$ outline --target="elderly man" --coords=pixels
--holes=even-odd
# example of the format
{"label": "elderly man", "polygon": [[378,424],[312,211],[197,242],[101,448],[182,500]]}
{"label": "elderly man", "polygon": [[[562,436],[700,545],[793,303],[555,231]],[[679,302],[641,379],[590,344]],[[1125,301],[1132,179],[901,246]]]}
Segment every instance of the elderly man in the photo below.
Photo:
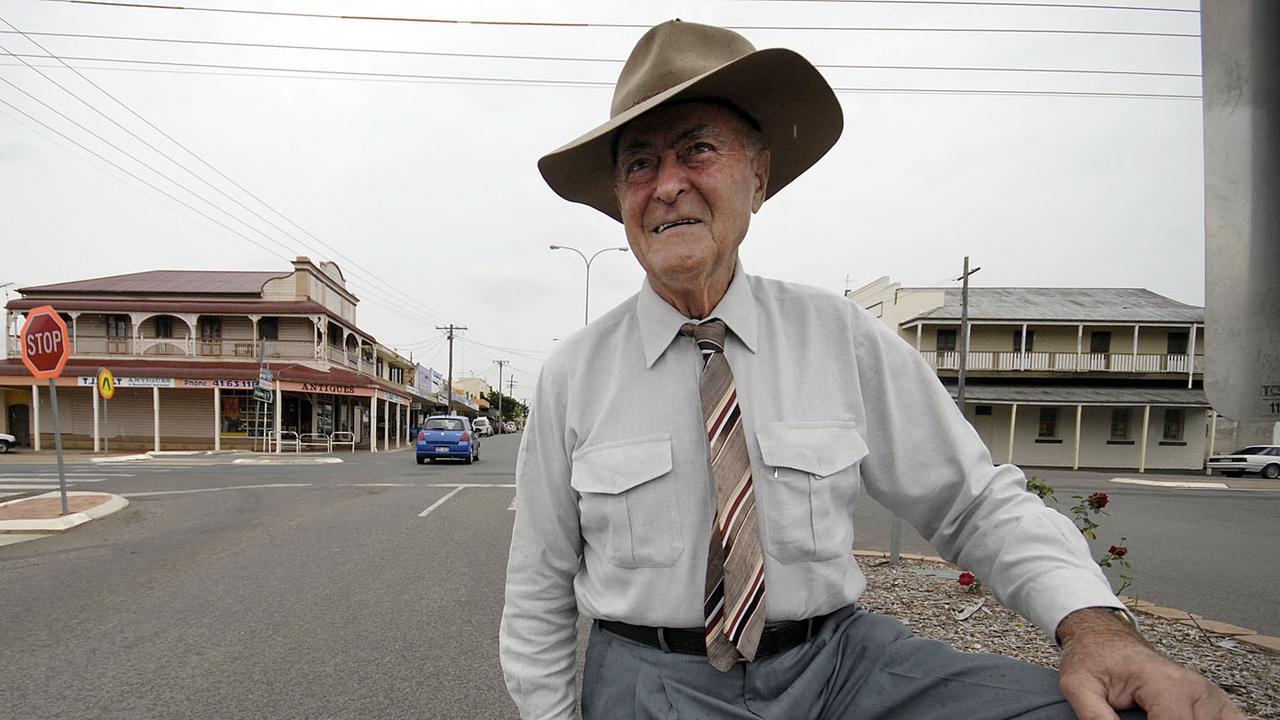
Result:
{"label": "elderly man", "polygon": [[[609,122],[540,160],[540,170],[555,192],[619,219],[647,278],[638,293],[565,342],[543,368],[517,464],[517,510],[508,570],[500,648],[507,684],[523,718],[573,718],[577,620],[581,613],[593,620],[583,679],[583,717],[604,718],[1115,718],[1117,711],[1142,706],[1155,718],[1237,718],[1224,693],[1203,678],[1160,657],[1143,642],[1071,524],[1029,492],[1017,467],[998,466],[919,356],[879,322],[839,296],[745,274],[737,258],[753,212],[827,152],[843,128],[840,105],[822,76],[798,54],[780,49],[758,51],[731,31],[676,21],[656,26],[642,38],[620,74]],[[861,489],[907,520],[945,556],[983,577],[1001,602],[1019,611],[1063,646],[1061,674],[997,656],[959,653],[937,642],[915,638],[901,623],[856,606],[866,582],[851,554],[853,509]]]}

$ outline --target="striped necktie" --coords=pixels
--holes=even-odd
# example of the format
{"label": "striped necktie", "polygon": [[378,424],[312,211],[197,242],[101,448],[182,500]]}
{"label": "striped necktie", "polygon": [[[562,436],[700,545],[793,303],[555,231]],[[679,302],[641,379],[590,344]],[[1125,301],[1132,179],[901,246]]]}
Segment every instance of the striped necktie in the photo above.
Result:
{"label": "striped necktie", "polygon": [[717,318],[698,324],[689,323],[682,326],[681,334],[693,337],[701,351],[704,364],[700,386],[701,402],[709,447],[710,473],[715,490],[716,510],[712,526],[705,585],[704,628],[709,664],[721,671],[727,671],[738,659],[754,660],[764,623],[765,599],[763,563],[751,472],[734,379],[724,355],[725,323]]}

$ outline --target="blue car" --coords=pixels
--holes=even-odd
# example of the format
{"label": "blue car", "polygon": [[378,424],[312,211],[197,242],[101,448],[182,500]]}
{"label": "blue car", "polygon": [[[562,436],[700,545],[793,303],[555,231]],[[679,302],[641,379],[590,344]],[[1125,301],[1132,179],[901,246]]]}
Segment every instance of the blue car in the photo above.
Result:
{"label": "blue car", "polygon": [[479,439],[468,418],[461,416],[434,416],[428,418],[418,433],[416,439],[416,456],[418,464],[422,464],[428,459],[452,458],[461,459],[467,464],[480,459],[480,446]]}

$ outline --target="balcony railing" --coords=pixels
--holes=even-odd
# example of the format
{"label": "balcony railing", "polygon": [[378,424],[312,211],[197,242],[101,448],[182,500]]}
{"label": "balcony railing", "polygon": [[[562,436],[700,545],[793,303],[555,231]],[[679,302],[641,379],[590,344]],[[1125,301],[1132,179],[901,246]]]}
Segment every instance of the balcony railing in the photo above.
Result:
{"label": "balcony railing", "polygon": [[[1076,353],[1052,352],[1008,352],[970,351],[965,368],[970,371],[1050,371],[1073,372],[1170,373],[1189,373],[1189,362],[1194,362],[1193,369],[1195,373],[1203,373],[1203,355],[1196,355],[1193,360],[1186,354]],[[920,351],[921,356],[934,370],[959,370],[959,353],[955,351]]]}

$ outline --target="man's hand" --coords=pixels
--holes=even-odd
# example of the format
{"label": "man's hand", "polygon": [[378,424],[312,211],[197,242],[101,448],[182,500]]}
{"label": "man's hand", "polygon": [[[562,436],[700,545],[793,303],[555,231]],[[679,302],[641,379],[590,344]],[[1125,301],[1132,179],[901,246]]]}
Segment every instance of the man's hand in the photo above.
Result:
{"label": "man's hand", "polygon": [[1150,720],[1243,720],[1243,716],[1220,688],[1202,676],[1161,656],[1126,623],[1108,609],[1086,608],[1069,614],[1059,625],[1058,636],[1064,648],[1060,668],[1060,689],[1081,720],[1119,720],[1114,709],[1125,710],[1137,706],[1147,711]]}

